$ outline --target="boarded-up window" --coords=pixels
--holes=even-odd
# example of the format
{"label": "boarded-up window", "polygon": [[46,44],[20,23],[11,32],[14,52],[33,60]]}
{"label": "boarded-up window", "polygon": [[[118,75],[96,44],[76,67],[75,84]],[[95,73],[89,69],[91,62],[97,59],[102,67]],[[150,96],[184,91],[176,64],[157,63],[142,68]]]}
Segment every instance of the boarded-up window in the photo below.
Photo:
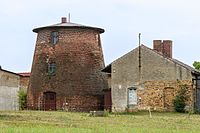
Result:
{"label": "boarded-up window", "polygon": [[52,63],[48,64],[48,74],[51,75],[55,75],[56,71],[56,64],[55,63]]}
{"label": "boarded-up window", "polygon": [[58,33],[59,32],[55,31],[51,33],[51,42],[52,44],[56,44],[58,41],[59,40]]}
{"label": "boarded-up window", "polygon": [[132,87],[128,88],[128,105],[137,105],[137,92],[135,87]]}

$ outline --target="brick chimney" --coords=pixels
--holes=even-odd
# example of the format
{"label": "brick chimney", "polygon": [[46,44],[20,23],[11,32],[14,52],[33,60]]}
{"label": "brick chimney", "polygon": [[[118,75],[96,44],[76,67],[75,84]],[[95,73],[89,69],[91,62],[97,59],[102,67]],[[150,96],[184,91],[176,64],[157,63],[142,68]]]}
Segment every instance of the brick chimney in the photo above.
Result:
{"label": "brick chimney", "polygon": [[170,40],[162,40],[164,41],[160,40],[153,40],[153,49],[162,54],[163,54],[163,56],[170,58],[172,58],[172,41]]}
{"label": "brick chimney", "polygon": [[66,17],[62,17],[61,19],[61,23],[67,23],[67,18]]}

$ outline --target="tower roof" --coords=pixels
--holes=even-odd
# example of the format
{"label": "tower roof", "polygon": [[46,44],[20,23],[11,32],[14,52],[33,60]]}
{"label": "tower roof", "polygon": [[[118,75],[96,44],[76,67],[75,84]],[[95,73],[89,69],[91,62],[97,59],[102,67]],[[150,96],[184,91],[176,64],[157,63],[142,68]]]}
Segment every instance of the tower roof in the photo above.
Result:
{"label": "tower roof", "polygon": [[99,33],[104,33],[104,29],[95,27],[87,26],[79,24],[68,22],[67,23],[66,18],[62,18],[61,21],[62,19],[61,23],[56,24],[42,27],[40,27],[33,29],[34,30],[32,31],[37,33],[41,30],[49,28],[78,28],[87,29],[91,29],[101,32]]}

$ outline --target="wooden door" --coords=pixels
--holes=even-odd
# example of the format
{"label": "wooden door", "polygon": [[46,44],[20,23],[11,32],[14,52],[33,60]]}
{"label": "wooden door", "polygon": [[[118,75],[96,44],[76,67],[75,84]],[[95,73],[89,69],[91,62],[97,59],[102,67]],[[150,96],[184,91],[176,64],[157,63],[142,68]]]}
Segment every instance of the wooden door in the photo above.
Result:
{"label": "wooden door", "polygon": [[196,111],[199,112],[200,112],[200,79],[196,79]]}
{"label": "wooden door", "polygon": [[111,111],[112,105],[111,93],[111,89],[104,91],[104,109]]}
{"label": "wooden door", "polygon": [[44,95],[44,110],[48,110],[46,111],[51,110],[56,110],[56,93],[54,92],[45,92]]}

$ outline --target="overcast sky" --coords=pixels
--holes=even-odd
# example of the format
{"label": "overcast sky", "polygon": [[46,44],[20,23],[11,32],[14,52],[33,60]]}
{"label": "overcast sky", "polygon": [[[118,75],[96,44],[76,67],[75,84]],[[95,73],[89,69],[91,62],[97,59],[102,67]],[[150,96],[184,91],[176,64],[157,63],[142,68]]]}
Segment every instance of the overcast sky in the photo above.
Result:
{"label": "overcast sky", "polygon": [[94,0],[1,0],[0,7],[0,52],[0,64],[4,69],[16,72],[23,72],[30,71],[31,69],[32,62],[36,38],[36,34],[32,32],[32,29],[38,27],[58,23],[60,22],[60,18],[64,16],[68,16],[69,11],[71,14],[71,22],[91,26],[96,26],[105,29],[105,33],[102,34],[102,45],[106,65],[138,46],[138,33],[141,33],[142,43],[151,48],[152,48],[152,41],[158,39],[168,39],[173,41],[173,57],[191,66],[194,60],[200,61],[200,16],[200,0],[98,0],[100,1]]}

